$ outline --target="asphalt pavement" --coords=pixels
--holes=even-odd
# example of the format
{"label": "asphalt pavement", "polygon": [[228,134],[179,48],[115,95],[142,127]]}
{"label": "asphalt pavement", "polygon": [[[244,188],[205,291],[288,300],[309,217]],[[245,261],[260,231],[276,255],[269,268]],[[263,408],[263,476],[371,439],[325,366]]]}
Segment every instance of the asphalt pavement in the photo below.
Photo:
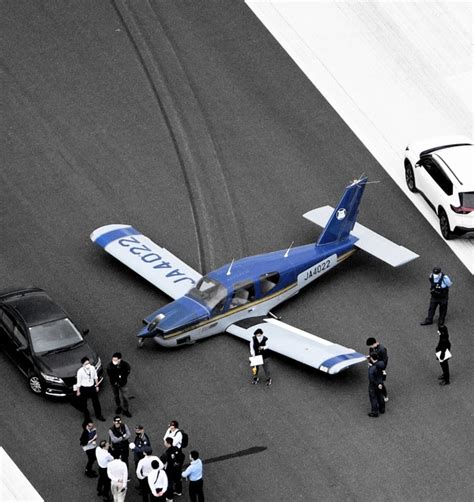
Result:
{"label": "asphalt pavement", "polygon": [[[2,1],[3,154],[0,204],[2,289],[24,285],[40,286],[63,306],[82,328],[90,328],[88,339],[106,363],[117,349],[132,366],[130,427],[142,422],[158,453],[169,421],[176,418],[190,435],[189,449],[198,449],[205,460],[205,492],[207,501],[360,500],[472,500],[472,426],[473,280],[464,267],[243,2],[47,1]],[[168,302],[168,298],[90,242],[89,233],[107,223],[129,223],[203,273],[237,258],[314,241],[320,231],[300,215],[313,208],[336,203],[346,184],[363,173],[380,183],[368,185],[361,205],[359,222],[421,255],[419,259],[396,270],[361,251],[277,310],[285,322],[364,353],[366,337],[375,336],[389,350],[388,404],[385,416],[370,420],[366,368],[361,364],[334,378],[282,357],[272,358],[273,387],[250,386],[247,344],[224,334],[178,350],[163,350],[149,343],[139,350],[135,336],[143,317]],[[83,476],[86,458],[80,447],[81,414],[68,404],[32,396],[21,374],[0,353],[0,443],[45,499],[52,502],[95,500],[95,482]],[[437,264],[454,280],[447,319],[452,341],[452,385],[438,387],[439,364],[435,361],[436,327],[419,327],[429,303],[428,273]],[[105,386],[100,396],[107,422],[98,424],[99,437],[104,437],[115,413],[111,389]],[[132,486],[126,500],[141,500]]]}

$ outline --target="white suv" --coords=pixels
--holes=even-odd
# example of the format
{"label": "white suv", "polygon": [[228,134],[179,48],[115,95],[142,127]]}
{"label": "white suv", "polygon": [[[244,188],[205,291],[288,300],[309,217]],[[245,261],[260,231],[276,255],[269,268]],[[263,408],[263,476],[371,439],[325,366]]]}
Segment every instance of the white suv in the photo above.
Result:
{"label": "white suv", "polygon": [[474,149],[472,140],[461,136],[451,136],[416,142],[407,146],[405,153],[405,178],[409,190],[415,193],[420,192],[439,217],[441,233],[445,239],[450,239],[468,232],[474,232]]}

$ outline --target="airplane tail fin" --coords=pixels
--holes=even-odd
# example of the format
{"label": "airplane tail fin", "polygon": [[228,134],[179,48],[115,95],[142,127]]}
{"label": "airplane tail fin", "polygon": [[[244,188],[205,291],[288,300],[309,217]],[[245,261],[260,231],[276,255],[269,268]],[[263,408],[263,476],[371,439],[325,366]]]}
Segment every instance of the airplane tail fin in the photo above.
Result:
{"label": "airplane tail fin", "polygon": [[365,177],[358,180],[353,181],[346,189],[339,203],[332,213],[316,245],[318,246],[334,242],[343,240],[348,237],[356,222],[360,203],[368,178]]}
{"label": "airplane tail fin", "polygon": [[360,201],[368,178],[360,178],[347,187],[336,209],[326,206],[311,210],[303,215],[308,220],[324,228],[316,246],[327,244],[333,242],[341,241],[349,236],[356,238],[354,246],[365,251],[395,267],[408,263],[417,258],[417,254],[402,246],[398,245],[373,231],[356,222]]}

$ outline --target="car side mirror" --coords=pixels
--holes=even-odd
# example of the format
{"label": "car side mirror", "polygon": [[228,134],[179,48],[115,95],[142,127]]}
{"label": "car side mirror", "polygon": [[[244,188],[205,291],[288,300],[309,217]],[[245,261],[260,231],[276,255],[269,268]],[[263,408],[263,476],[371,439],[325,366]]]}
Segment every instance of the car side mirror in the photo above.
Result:
{"label": "car side mirror", "polygon": [[89,329],[85,329],[83,330],[82,331],[82,335],[85,336],[91,331]]}

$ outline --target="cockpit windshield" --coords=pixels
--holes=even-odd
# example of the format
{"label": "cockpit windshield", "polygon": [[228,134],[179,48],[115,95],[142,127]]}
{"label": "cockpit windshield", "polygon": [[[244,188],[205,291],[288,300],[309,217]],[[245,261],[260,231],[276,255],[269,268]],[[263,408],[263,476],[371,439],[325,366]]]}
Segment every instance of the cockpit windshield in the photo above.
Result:
{"label": "cockpit windshield", "polygon": [[214,280],[204,276],[197,284],[196,287],[191,289],[187,294],[191,297],[196,299],[203,303],[211,310],[212,310],[227,297],[227,289],[221,284]]}

